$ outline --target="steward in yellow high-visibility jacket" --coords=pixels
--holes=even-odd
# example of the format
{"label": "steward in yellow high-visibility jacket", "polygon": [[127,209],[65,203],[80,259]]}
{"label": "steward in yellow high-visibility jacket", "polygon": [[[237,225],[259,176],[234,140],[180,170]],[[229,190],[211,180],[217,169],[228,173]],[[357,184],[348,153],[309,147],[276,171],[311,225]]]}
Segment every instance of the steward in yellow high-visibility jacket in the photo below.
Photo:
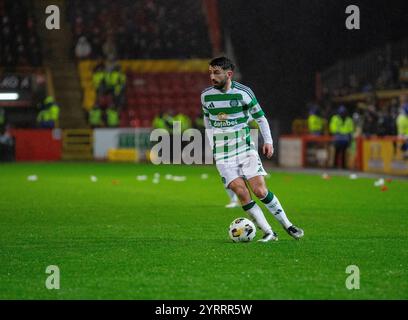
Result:
{"label": "steward in yellow high-visibility jacket", "polygon": [[160,115],[156,115],[152,122],[152,127],[155,129],[163,129],[167,130],[169,129],[165,120],[163,117],[163,114],[158,114]]}
{"label": "steward in yellow high-visibility jacket", "polygon": [[93,72],[92,79],[92,83],[97,95],[103,94],[105,92],[106,88],[106,79],[108,75],[106,71],[103,63],[99,63],[95,68]]}
{"label": "steward in yellow high-visibility jacket", "polygon": [[125,86],[126,82],[126,76],[121,70],[119,66],[116,66],[113,70],[106,75],[106,82],[109,89],[113,92],[114,96],[119,96],[122,92]]}
{"label": "steward in yellow high-visibility jacket", "polygon": [[339,136],[341,137],[337,137],[341,140],[351,140],[351,136],[354,131],[354,125],[353,121],[351,117],[339,114],[332,116],[331,120],[330,121],[330,133],[335,136]]}
{"label": "steward in yellow high-visibility jacket", "polygon": [[120,120],[119,118],[119,114],[115,107],[111,106],[106,110],[106,114],[107,122],[108,127],[118,127],[119,125]]}
{"label": "steward in yellow high-visibility jacket", "polygon": [[44,100],[42,104],[42,109],[37,116],[37,122],[41,128],[55,128],[59,126],[59,112],[60,110],[58,104],[57,104],[52,96],[47,96]]}
{"label": "steward in yellow high-visibility jacket", "polygon": [[352,118],[347,115],[347,110],[344,106],[340,106],[336,115],[333,115],[330,120],[330,133],[334,136],[335,158],[335,167],[346,168],[346,160],[347,150],[350,145],[352,139],[352,135],[354,131],[354,126]]}
{"label": "steward in yellow high-visibility jacket", "polygon": [[89,113],[89,124],[90,124],[92,128],[100,127],[103,126],[102,114],[102,110],[97,106],[96,106],[90,110]]}
{"label": "steward in yellow high-visibility jacket", "polygon": [[400,137],[408,138],[408,103],[404,103],[406,104],[402,105],[402,111],[398,116],[396,122],[397,126],[398,134]]}
{"label": "steward in yellow high-visibility jacket", "polygon": [[180,113],[173,117],[173,123],[175,122],[179,122],[181,133],[182,133],[186,130],[190,128],[191,128],[191,120],[187,115]]}
{"label": "steward in yellow high-visibility jacket", "polygon": [[323,132],[324,119],[320,116],[319,111],[317,107],[313,107],[309,112],[308,121],[308,130],[310,134],[317,135],[321,135]]}
{"label": "steward in yellow high-visibility jacket", "polygon": [[402,106],[402,112],[397,118],[396,123],[397,121],[398,136],[405,139],[405,142],[402,144],[401,149],[404,153],[404,159],[408,159],[408,103],[404,103]]}

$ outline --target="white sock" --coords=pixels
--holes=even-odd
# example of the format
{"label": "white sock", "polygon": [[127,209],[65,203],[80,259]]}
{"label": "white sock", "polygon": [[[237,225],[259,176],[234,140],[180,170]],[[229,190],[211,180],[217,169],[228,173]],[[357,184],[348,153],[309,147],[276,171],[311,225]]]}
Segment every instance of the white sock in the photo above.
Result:
{"label": "white sock", "polygon": [[226,191],[229,197],[231,202],[236,202],[238,201],[238,197],[237,196],[231,189],[227,188],[225,188]]}
{"label": "white sock", "polygon": [[258,227],[265,233],[269,233],[273,231],[271,227],[267,221],[261,209],[255,202],[256,201],[252,201],[246,205],[242,206],[242,207],[247,213]]}
{"label": "white sock", "polygon": [[260,199],[265,205],[267,208],[280,223],[285,229],[286,229],[291,226],[292,226],[292,224],[288,219],[276,195],[273,195],[269,190],[267,195],[264,199]]}

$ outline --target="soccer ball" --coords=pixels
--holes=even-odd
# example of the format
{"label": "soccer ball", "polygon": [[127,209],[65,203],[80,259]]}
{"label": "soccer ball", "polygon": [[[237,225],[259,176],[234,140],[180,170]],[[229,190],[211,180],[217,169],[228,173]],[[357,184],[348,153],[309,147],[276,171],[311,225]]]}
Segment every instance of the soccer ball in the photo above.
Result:
{"label": "soccer ball", "polygon": [[248,242],[254,239],[256,234],[256,228],[253,222],[246,218],[237,218],[230,224],[229,231],[229,237],[235,242]]}

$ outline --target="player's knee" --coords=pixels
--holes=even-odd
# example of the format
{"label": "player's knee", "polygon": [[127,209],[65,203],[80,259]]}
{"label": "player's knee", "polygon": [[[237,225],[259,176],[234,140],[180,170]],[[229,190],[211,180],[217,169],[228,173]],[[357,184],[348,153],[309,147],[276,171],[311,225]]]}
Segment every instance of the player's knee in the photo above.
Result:
{"label": "player's knee", "polygon": [[231,183],[230,187],[238,197],[241,201],[246,202],[249,200],[250,200],[250,194],[246,186],[244,185],[237,184]]}
{"label": "player's knee", "polygon": [[261,186],[257,186],[253,188],[253,191],[256,196],[260,199],[261,199],[265,198],[268,193],[268,191],[265,186],[259,185]]}
{"label": "player's knee", "polygon": [[250,202],[252,200],[251,197],[250,192],[249,194],[248,190],[243,190],[238,194],[237,195],[239,199],[242,204],[246,204]]}
{"label": "player's knee", "polygon": [[240,186],[238,186],[234,189],[236,190],[235,193],[241,198],[243,198],[249,196],[249,192],[246,187]]}

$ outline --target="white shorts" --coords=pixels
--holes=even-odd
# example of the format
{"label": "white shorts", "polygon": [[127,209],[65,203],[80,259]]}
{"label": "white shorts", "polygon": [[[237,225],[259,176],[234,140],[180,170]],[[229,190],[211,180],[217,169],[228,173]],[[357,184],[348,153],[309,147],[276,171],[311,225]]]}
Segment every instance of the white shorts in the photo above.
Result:
{"label": "white shorts", "polygon": [[268,174],[264,169],[260,158],[257,152],[253,151],[254,152],[248,152],[245,156],[241,158],[236,161],[229,163],[216,163],[216,166],[221,176],[224,186],[228,187],[231,182],[237,178],[241,177],[248,180],[256,176],[264,176]]}

